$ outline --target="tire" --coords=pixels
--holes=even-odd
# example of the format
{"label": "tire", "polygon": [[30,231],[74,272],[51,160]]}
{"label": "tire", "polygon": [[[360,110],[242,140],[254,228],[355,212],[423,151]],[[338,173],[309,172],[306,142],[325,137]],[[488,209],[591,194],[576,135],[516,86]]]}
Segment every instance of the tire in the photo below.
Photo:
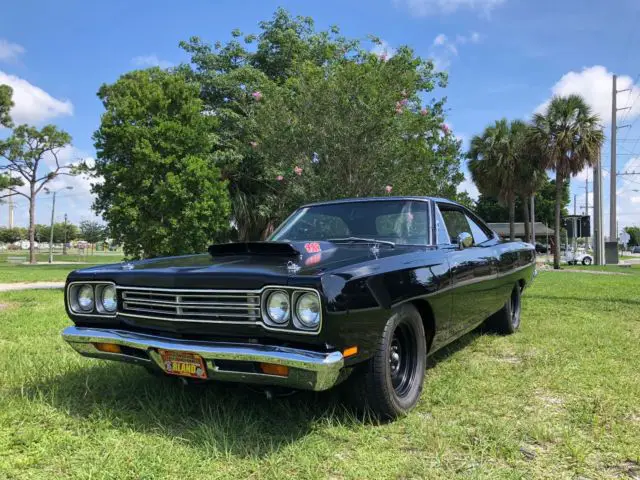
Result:
{"label": "tire", "polygon": [[424,326],[420,314],[413,305],[406,304],[395,309],[385,326],[372,358],[358,367],[345,383],[347,393],[356,408],[372,413],[375,417],[385,420],[392,420],[409,412],[419,400],[423,386],[425,373],[427,348]]}
{"label": "tire", "polygon": [[593,264],[592,263],[592,258],[590,257],[585,257],[584,259],[583,257],[582,264],[586,266]]}
{"label": "tire", "polygon": [[515,285],[508,300],[502,308],[502,309],[488,319],[486,323],[488,328],[494,332],[503,335],[507,335],[515,333],[520,326],[521,304],[521,290],[519,285]]}

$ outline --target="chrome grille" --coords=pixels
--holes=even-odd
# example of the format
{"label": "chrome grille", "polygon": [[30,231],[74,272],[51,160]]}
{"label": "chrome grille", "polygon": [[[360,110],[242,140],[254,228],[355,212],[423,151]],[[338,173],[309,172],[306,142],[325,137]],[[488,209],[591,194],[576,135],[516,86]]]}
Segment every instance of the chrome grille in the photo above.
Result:
{"label": "chrome grille", "polygon": [[230,323],[247,322],[252,323],[260,319],[260,296],[259,292],[241,291],[207,290],[182,290],[134,288],[120,287],[120,314],[127,315],[173,321],[212,323]]}

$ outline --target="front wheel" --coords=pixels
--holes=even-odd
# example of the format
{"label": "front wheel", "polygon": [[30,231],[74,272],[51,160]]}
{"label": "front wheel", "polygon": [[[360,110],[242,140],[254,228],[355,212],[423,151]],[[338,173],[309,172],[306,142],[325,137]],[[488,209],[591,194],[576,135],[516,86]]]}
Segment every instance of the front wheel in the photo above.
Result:
{"label": "front wheel", "polygon": [[348,393],[358,408],[371,411],[375,416],[385,419],[392,419],[405,414],[415,406],[421,394],[424,380],[426,361],[426,338],[421,316],[413,305],[404,305],[395,309],[387,322],[377,346],[374,356],[364,364],[358,367],[347,381]]}
{"label": "front wheel", "polygon": [[586,257],[582,260],[582,264],[586,266],[591,265],[592,263],[592,258],[590,257]]}

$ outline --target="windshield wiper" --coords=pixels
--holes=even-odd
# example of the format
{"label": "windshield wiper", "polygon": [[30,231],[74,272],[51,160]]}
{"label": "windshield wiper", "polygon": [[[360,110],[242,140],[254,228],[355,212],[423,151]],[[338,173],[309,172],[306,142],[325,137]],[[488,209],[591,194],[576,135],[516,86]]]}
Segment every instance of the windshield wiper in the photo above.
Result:
{"label": "windshield wiper", "polygon": [[395,242],[390,241],[359,237],[346,237],[344,238],[339,238],[327,239],[327,241],[335,243],[341,243],[339,242],[348,243],[367,243],[389,245],[387,246],[395,247]]}

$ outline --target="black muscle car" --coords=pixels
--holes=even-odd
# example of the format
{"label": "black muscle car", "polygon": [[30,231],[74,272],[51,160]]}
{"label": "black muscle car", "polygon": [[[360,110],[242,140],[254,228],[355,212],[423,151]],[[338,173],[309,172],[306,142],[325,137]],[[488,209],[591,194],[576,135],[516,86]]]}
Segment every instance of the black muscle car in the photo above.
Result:
{"label": "black muscle car", "polygon": [[76,270],[68,276],[65,292],[66,311],[76,326],[65,328],[63,338],[82,355],[135,363],[157,372],[195,380],[222,380],[321,391],[343,382],[357,403],[382,417],[393,418],[410,410],[418,401],[423,385],[426,357],[486,321],[498,333],[511,334],[520,326],[520,294],[535,277],[535,248],[528,243],[501,241],[477,216],[462,206],[444,199],[423,197],[356,198],[306,205],[295,211],[267,241],[211,245],[207,254],[154,259]]}

